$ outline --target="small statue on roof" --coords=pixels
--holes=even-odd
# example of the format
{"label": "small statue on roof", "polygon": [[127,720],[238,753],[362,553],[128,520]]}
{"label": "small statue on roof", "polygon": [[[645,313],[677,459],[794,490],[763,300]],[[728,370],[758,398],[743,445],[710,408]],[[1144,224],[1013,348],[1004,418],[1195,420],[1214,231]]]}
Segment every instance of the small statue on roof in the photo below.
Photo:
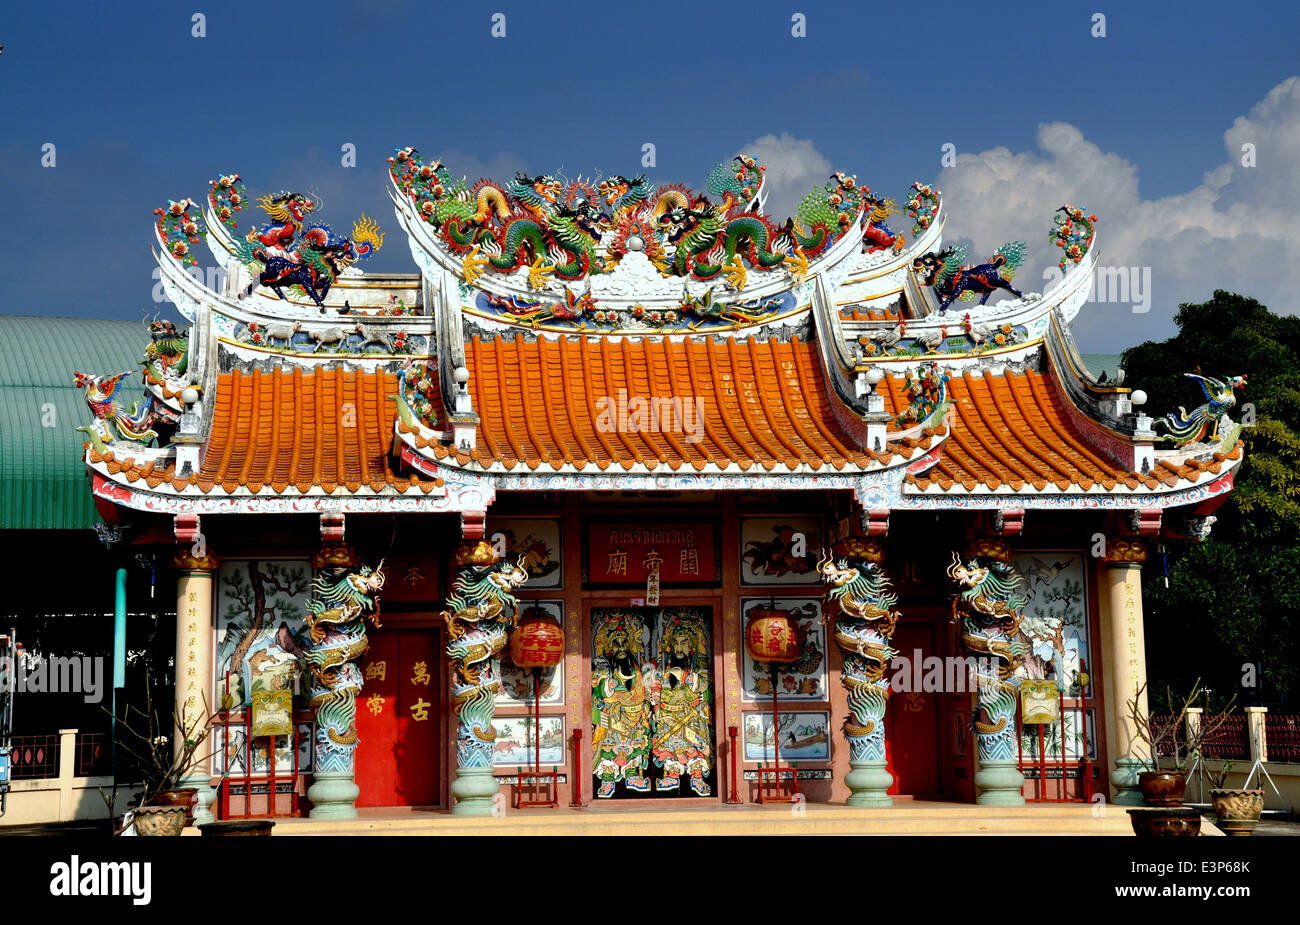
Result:
{"label": "small statue on roof", "polygon": [[1168,432],[1160,438],[1179,448],[1203,440],[1208,433],[1211,442],[1219,442],[1222,438],[1220,432],[1220,423],[1229,410],[1236,405],[1235,391],[1246,388],[1246,375],[1235,376],[1225,381],[1195,373],[1185,373],[1184,377],[1197,380],[1207,401],[1189,412],[1181,406],[1177,414],[1171,413],[1155,421],[1153,426],[1163,428]]}

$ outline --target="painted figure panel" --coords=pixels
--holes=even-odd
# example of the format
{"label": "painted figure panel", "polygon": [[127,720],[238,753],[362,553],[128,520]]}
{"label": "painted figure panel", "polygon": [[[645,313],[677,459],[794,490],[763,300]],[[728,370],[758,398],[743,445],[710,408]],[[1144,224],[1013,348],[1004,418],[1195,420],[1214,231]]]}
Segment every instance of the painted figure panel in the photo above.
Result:
{"label": "painted figure panel", "polygon": [[711,796],[714,788],[712,654],[709,612],[699,608],[626,608],[593,610],[592,710],[593,714],[593,784],[598,798],[649,796]]}

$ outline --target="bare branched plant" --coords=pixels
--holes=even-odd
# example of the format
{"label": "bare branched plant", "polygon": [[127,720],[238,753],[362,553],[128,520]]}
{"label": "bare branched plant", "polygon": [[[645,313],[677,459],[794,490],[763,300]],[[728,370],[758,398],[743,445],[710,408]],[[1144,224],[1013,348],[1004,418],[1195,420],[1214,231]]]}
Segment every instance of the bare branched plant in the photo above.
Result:
{"label": "bare branched plant", "polygon": [[1219,712],[1202,714],[1198,723],[1189,728],[1187,721],[1188,712],[1206,692],[1198,678],[1180,708],[1172,710],[1176,701],[1171,689],[1167,689],[1165,699],[1172,712],[1162,715],[1154,715],[1141,707],[1142,696],[1148,686],[1144,683],[1127,702],[1128,712],[1136,734],[1148,747],[1154,770],[1161,770],[1161,758],[1169,759],[1171,766],[1168,770],[1185,770],[1188,760],[1201,755],[1202,744],[1226,724],[1236,703],[1235,694]]}
{"label": "bare branched plant", "polygon": [[[143,786],[137,806],[150,805],[161,794],[180,787],[183,778],[195,765],[209,761],[212,750],[201,751],[218,720],[210,709],[205,695],[201,695],[202,709],[192,715],[184,712],[174,702],[171,713],[171,730],[164,731],[152,699],[152,686],[146,679],[144,708],[128,703],[123,717],[115,723],[116,734],[113,746],[134,759],[143,777]],[[110,819],[114,820],[121,775],[120,768],[110,789],[99,788],[100,796],[107,804]],[[121,834],[127,825],[115,825],[115,834]],[[178,736],[179,748],[173,745],[173,736]]]}

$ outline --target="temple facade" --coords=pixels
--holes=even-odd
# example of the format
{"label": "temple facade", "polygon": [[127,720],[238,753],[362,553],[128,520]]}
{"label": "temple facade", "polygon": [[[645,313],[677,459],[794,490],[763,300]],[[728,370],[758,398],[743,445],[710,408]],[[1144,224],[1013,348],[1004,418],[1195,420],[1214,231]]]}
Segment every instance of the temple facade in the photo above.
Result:
{"label": "temple facade", "polygon": [[[743,155],[713,168],[703,192],[635,177],[457,180],[446,165],[405,147],[388,160],[396,230],[362,215],[345,235],[319,221],[317,202],[297,192],[250,195],[238,174],[213,179],[205,198],[170,201],[156,212],[155,247],[165,294],[191,327],[151,323],[141,386],[130,374],[78,375],[94,417],[84,455],[98,509],[133,542],[171,547],[177,576],[175,692],[183,716],[213,718],[213,757],[190,770],[206,817],[296,813],[336,819],[373,806],[429,806],[487,815],[511,803],[614,804],[640,800],[690,805],[793,799],[879,807],[907,797],[1013,805],[1029,800],[1136,800],[1136,776],[1145,759],[1127,708],[1146,680],[1140,580],[1153,542],[1203,539],[1242,459],[1238,427],[1227,414],[1243,381],[1197,376],[1207,402],[1158,419],[1145,414],[1143,393],[1094,378],[1069,333],[1092,285],[1098,218],[1068,203],[1038,228],[1060,246],[1058,273],[1042,294],[1014,288],[1027,246],[1011,241],[982,263],[942,241],[947,219],[940,190],[916,182],[901,207],[838,170],[786,219],[765,213],[764,166]],[[368,256],[405,238],[417,272],[387,275],[361,271]]]}

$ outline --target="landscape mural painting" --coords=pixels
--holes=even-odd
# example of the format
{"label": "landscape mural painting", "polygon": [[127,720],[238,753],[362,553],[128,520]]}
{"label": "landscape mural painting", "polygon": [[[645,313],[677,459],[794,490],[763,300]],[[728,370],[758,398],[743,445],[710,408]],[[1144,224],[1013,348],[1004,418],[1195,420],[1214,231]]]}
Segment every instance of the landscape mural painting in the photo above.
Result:
{"label": "landscape mural painting", "polygon": [[[493,766],[530,767],[536,758],[534,733],[536,726],[535,717],[527,716],[495,717],[492,724],[496,734],[493,755]],[[564,763],[564,716],[545,716],[541,717],[541,746],[540,759],[542,764],[556,765]]]}
{"label": "landscape mural painting", "polygon": [[[830,759],[829,712],[791,712],[779,711],[780,761],[825,761]],[[771,762],[777,757],[775,729],[772,712],[755,713],[747,712],[743,714],[744,728],[744,760],[748,762]]]}

